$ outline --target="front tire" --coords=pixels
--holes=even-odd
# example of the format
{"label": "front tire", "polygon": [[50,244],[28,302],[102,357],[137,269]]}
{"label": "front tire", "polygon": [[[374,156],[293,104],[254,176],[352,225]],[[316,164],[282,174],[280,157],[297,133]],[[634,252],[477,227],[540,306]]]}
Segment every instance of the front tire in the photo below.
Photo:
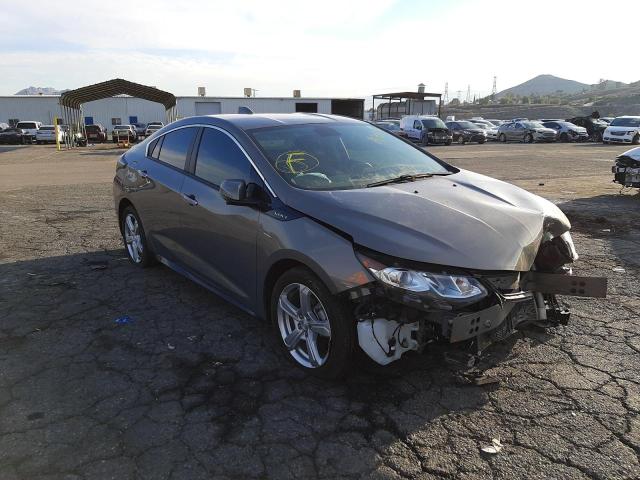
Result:
{"label": "front tire", "polygon": [[354,319],[345,303],[333,295],[319,278],[305,267],[296,267],[284,273],[277,281],[271,294],[270,307],[271,319],[275,325],[281,350],[285,357],[310,374],[324,378],[338,378],[344,376],[350,367],[355,347],[356,336]]}
{"label": "front tire", "polygon": [[633,138],[632,140],[632,144],[636,145],[640,144],[640,134],[636,134]]}
{"label": "front tire", "polygon": [[127,256],[131,262],[135,265],[143,268],[148,267],[155,263],[155,258],[148,245],[145,232],[139,216],[133,206],[129,205],[123,210],[120,220],[120,228]]}
{"label": "front tire", "polygon": [[533,135],[529,133],[525,136],[524,141],[526,143],[533,143],[534,141]]}
{"label": "front tire", "polygon": [[562,132],[564,133],[561,133],[559,141],[565,143],[569,141],[569,140],[568,136],[566,132]]}
{"label": "front tire", "polygon": [[505,143],[506,143],[507,139],[506,140],[506,136],[503,132],[502,134],[500,134],[498,139],[499,139],[500,142]]}

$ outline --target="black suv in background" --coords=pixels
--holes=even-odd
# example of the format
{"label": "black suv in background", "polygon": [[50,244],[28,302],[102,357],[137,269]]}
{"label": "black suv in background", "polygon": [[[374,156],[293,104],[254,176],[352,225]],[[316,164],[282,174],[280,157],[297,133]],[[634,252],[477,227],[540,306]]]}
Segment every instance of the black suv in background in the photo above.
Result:
{"label": "black suv in background", "polygon": [[576,117],[565,120],[578,126],[586,128],[589,138],[593,141],[598,142],[602,141],[604,131],[608,125],[604,122],[596,118],[590,116],[586,116],[582,117]]}

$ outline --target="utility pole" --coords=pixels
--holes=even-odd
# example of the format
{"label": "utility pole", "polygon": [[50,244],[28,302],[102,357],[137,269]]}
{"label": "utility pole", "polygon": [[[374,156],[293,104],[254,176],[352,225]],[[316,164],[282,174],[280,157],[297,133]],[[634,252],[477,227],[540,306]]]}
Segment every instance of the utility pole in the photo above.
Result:
{"label": "utility pole", "polygon": [[443,97],[443,103],[446,104],[449,102],[448,87],[448,82],[445,82],[445,85]]}
{"label": "utility pole", "polygon": [[469,104],[471,101],[470,85],[468,85],[468,87],[466,97],[465,103]]}
{"label": "utility pole", "polygon": [[497,95],[497,78],[494,74],[493,80],[493,84],[492,89],[491,98],[492,102],[495,98],[496,93]]}

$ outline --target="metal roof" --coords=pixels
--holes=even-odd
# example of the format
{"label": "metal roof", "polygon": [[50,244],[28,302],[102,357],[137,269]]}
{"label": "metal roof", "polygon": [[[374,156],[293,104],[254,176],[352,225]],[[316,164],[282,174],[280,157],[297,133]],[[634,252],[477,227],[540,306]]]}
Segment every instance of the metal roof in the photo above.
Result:
{"label": "metal roof", "polygon": [[412,99],[424,100],[425,97],[433,97],[440,98],[442,95],[439,93],[434,93],[422,92],[424,93],[416,92],[396,92],[394,93],[376,94],[372,96],[377,99],[391,99],[396,98],[401,99],[405,98]]}
{"label": "metal roof", "polygon": [[135,83],[119,78],[83,87],[65,92],[60,97],[60,105],[77,109],[86,102],[112,97],[121,94],[126,94],[135,97],[163,104],[166,110],[176,106],[176,97],[170,93],[153,87]]}

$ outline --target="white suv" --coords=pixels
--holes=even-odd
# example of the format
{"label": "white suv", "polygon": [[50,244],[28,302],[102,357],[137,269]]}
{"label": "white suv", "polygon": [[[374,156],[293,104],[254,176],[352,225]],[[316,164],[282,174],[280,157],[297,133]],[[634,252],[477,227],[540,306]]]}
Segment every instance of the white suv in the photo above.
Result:
{"label": "white suv", "polygon": [[24,131],[27,137],[28,141],[32,142],[35,138],[37,132],[41,126],[41,122],[33,121],[20,121],[16,124],[15,128],[19,129]]}
{"label": "white suv", "polygon": [[640,144],[640,116],[621,116],[614,119],[605,130],[603,134],[603,143],[625,143]]}

